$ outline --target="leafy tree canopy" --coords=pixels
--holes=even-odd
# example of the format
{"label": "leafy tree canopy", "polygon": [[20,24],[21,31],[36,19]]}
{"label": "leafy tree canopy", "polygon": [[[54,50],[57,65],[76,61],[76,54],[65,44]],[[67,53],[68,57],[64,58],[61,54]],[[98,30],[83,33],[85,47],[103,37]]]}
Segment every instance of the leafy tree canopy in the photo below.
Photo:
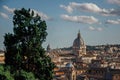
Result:
{"label": "leafy tree canopy", "polygon": [[8,64],[11,68],[11,72],[16,73],[16,72],[20,73],[21,71],[22,70],[26,72],[32,72],[35,76],[37,78],[41,80],[51,80],[53,76],[53,68],[55,67],[53,63],[52,63],[50,58],[49,57],[45,55],[45,51],[43,47],[42,48],[42,43],[46,40],[47,32],[46,33],[47,26],[45,21],[40,19],[42,18],[38,15],[35,15],[33,11],[29,9],[27,10],[23,8],[20,10],[16,10],[14,11],[13,22],[14,27],[13,28],[13,33],[9,33],[5,34],[4,39],[4,44],[6,49],[5,58],[6,56],[5,62],[7,66]]}

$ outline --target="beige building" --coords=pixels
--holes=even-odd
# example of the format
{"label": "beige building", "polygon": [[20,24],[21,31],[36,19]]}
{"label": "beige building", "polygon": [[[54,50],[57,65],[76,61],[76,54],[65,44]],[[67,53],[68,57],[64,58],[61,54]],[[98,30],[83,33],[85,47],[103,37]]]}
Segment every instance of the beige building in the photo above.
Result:
{"label": "beige building", "polygon": [[0,51],[0,64],[4,64],[5,62],[5,52],[1,50]]}
{"label": "beige building", "polygon": [[[50,45],[48,45],[47,50],[47,55],[49,55],[54,63],[55,63],[57,67],[55,68],[57,68],[54,72],[54,80],[120,80],[120,70],[116,71],[116,69],[120,69],[119,68],[120,63],[115,63],[117,62],[113,63],[113,61],[112,60],[111,64],[110,64],[110,61],[108,65],[108,61],[107,63],[106,58],[110,58],[102,55],[103,54],[98,54],[98,51],[97,54],[93,54],[97,52],[92,53],[94,52],[88,52],[88,50],[86,54],[86,46],[84,41],[80,34],[80,30],[77,35],[77,37],[73,42],[72,49],[71,47],[68,51],[68,49],[61,50],[57,49],[52,50],[50,47]],[[115,68],[113,69],[109,69],[110,67],[110,65],[112,65],[112,66],[111,67]],[[115,65],[113,67],[113,64]],[[107,66],[109,65],[109,67]]]}
{"label": "beige building", "polygon": [[81,57],[81,56],[86,54],[86,46],[81,36],[80,31],[79,31],[77,35],[77,38],[74,40],[73,45],[73,52],[76,56]]}
{"label": "beige building", "polygon": [[120,69],[111,69],[108,67],[106,68],[92,68],[88,69],[87,74],[86,74],[89,80],[120,80]]}

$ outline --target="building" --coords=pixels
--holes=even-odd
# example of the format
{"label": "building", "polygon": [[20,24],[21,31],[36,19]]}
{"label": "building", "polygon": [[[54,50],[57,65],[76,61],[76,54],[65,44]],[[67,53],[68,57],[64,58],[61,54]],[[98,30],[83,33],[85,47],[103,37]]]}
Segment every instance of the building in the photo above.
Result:
{"label": "building", "polygon": [[5,62],[5,52],[1,50],[0,51],[0,64],[4,64]]}
{"label": "building", "polygon": [[77,37],[73,42],[72,48],[68,50],[53,49],[53,51],[50,47],[50,45],[47,46],[47,55],[49,55],[54,63],[56,64],[57,68],[59,68],[59,70],[57,71],[55,71],[55,75],[54,79],[57,80],[65,80],[63,79],[68,80],[77,80],[77,78],[76,77],[80,75],[85,73],[87,69],[86,70],[87,66],[86,63],[85,63],[82,61],[86,61],[84,60],[85,58],[87,63],[88,60],[89,62],[91,58],[86,54],[86,46],[84,41],[81,36],[80,31],[79,31],[77,35]]}
{"label": "building", "polygon": [[79,31],[77,35],[77,38],[74,40],[73,45],[73,53],[79,57],[83,56],[81,55],[86,55],[86,46],[84,42],[84,41],[81,36],[80,31]]}
{"label": "building", "polygon": [[[120,80],[120,64],[119,59],[120,61],[120,57],[119,48],[118,50],[115,46],[115,49],[111,48],[112,47],[101,46],[89,47],[91,49],[90,51],[86,51],[86,46],[84,41],[82,37],[81,38],[80,30],[77,35],[77,36],[73,42],[73,46],[68,49],[51,49],[49,44],[47,47],[47,55],[51,57],[52,61],[55,63],[57,70],[58,71],[54,71],[54,80]],[[108,54],[106,53],[111,52]],[[111,49],[109,50],[110,47]],[[115,51],[115,55],[114,53]],[[111,50],[112,49],[112,52]]]}
{"label": "building", "polygon": [[96,56],[92,54],[87,54],[86,51],[86,46],[84,41],[82,37],[81,38],[80,30],[77,35],[77,38],[74,40],[73,45],[73,54],[76,55],[76,62],[82,62],[87,63],[91,63],[91,60],[96,59]]}
{"label": "building", "polygon": [[86,74],[88,79],[91,80],[120,80],[120,69],[111,69],[108,67],[106,68],[90,68],[88,69]]}

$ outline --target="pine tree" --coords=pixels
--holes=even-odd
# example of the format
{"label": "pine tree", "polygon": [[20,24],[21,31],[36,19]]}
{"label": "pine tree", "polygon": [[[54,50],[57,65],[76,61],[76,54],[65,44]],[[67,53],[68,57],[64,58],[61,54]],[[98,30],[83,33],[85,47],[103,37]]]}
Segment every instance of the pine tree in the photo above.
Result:
{"label": "pine tree", "polygon": [[42,18],[38,15],[36,15],[33,13],[35,12],[30,9],[27,10],[23,8],[20,10],[16,10],[14,11],[13,22],[14,27],[13,29],[13,33],[9,33],[5,34],[4,39],[4,44],[6,49],[5,58],[5,63],[11,67],[11,72],[20,73],[21,69],[22,70],[29,72],[32,72],[35,76],[37,78],[40,80],[51,80],[53,77],[53,71],[54,65],[49,57],[45,55],[45,51],[43,47],[42,48],[42,43],[46,40],[47,32],[46,33],[47,26],[45,21],[40,19]]}

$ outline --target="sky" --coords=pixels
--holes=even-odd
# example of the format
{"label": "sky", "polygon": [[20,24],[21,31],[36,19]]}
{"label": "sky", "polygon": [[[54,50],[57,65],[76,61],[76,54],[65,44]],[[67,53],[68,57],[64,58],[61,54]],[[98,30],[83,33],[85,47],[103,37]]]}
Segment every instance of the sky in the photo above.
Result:
{"label": "sky", "polygon": [[12,33],[13,26],[12,19],[13,21],[14,10],[23,8],[28,9],[30,8],[32,10],[40,16],[41,16],[42,20],[45,20],[47,25],[47,30],[48,34],[46,40],[43,44],[43,47],[46,48],[49,43],[52,49],[53,48],[58,48],[69,47],[73,45],[73,42],[74,40],[77,36],[78,31],[80,30],[81,35],[86,45],[94,45],[113,44],[120,44],[120,0],[0,0],[0,49],[4,49],[4,43],[3,45],[4,37],[5,33]]}

